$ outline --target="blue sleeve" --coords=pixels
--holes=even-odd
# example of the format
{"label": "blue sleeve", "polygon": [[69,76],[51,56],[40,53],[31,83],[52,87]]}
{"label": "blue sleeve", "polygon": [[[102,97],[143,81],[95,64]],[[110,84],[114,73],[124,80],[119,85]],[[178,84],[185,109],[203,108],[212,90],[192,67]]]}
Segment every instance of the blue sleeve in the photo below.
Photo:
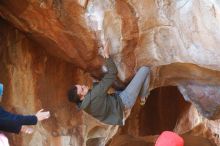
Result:
{"label": "blue sleeve", "polygon": [[2,131],[16,133],[18,134],[20,132],[22,125],[14,121],[2,119],[0,119],[0,130]]}
{"label": "blue sleeve", "polygon": [[5,128],[5,132],[8,128],[10,130],[11,129],[10,126],[14,127],[15,132],[16,131],[21,128],[22,125],[36,125],[37,123],[37,117],[34,115],[25,115],[13,114],[6,111],[2,108],[0,106],[0,126],[2,125],[3,127],[0,127],[2,130],[4,130],[4,127],[7,127],[7,128]]}

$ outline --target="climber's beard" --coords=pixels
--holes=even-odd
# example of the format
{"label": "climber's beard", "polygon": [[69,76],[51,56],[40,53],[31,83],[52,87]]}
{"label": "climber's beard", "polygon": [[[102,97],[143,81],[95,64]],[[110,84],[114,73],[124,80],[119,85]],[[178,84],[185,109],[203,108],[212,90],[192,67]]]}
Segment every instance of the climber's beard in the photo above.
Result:
{"label": "climber's beard", "polygon": [[0,103],[2,100],[2,96],[0,96]]}

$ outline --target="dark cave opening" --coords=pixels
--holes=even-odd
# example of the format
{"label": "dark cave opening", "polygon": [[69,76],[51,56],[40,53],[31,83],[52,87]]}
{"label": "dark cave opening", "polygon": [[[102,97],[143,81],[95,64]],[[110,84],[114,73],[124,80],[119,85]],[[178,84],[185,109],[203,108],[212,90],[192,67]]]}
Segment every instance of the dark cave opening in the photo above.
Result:
{"label": "dark cave opening", "polygon": [[140,103],[139,98],[138,98],[136,103],[132,110],[131,114],[127,120],[126,121],[125,126],[121,127],[118,133],[119,134],[127,134],[135,136],[140,136],[157,135],[161,133],[163,131],[168,130],[172,131],[174,128],[179,119],[189,107],[190,107],[191,103],[185,101],[182,95],[176,86],[167,86],[165,87],[160,87],[155,89],[151,91],[147,101],[144,106],[140,106],[139,101]]}
{"label": "dark cave opening", "polygon": [[143,108],[140,109],[139,118],[140,118],[139,123],[139,134],[140,136],[153,135],[159,134],[163,131],[168,130],[173,130],[178,120],[183,113],[191,104],[188,102],[186,102],[176,86],[166,86],[168,87],[163,87],[157,88],[151,91],[150,95],[148,98],[146,103]]}
{"label": "dark cave opening", "polygon": [[[185,101],[182,95],[176,86],[167,86],[161,87],[155,89],[151,91],[149,96],[144,106],[140,106],[139,101],[140,103],[139,97],[136,103],[131,112],[131,114],[126,121],[125,126],[119,128],[118,132],[113,138],[107,145],[112,146],[118,145],[123,146],[123,142],[126,146],[134,142],[136,146],[153,146],[156,138],[161,132],[166,130],[171,131],[175,128],[176,124],[181,116],[188,110],[191,105],[191,103]],[[148,141],[142,141],[147,137]],[[126,141],[122,141],[125,136]],[[140,143],[143,142],[143,144]]]}

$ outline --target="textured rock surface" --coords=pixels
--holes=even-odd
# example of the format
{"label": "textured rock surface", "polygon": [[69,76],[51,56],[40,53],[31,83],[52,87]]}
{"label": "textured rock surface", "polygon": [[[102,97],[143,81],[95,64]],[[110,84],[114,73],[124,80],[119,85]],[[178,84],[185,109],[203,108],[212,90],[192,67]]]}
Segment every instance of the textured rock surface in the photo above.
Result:
{"label": "textured rock surface", "polygon": [[52,114],[51,120],[38,125],[34,134],[30,136],[24,136],[21,140],[21,136],[11,135],[10,140],[11,145],[23,146],[28,145],[55,145],[54,142],[58,145],[66,139],[70,139],[69,133],[77,133],[75,143],[81,143],[80,138],[83,139],[81,127],[82,119],[80,118],[81,112],[77,112],[67,101],[65,97],[66,95],[65,90],[74,80],[78,80],[77,78],[84,75],[80,71],[76,70],[72,65],[61,60],[50,56],[40,47],[35,43],[28,39],[17,30],[8,26],[1,21],[1,72],[1,80],[6,85],[3,99],[4,107],[11,111],[26,114],[31,114],[42,108],[51,110]]}
{"label": "textured rock surface", "polygon": [[[182,98],[177,89],[168,88],[170,94],[160,91],[154,91],[151,96],[156,96],[161,100],[151,99],[147,107],[141,108],[136,105],[131,116],[123,130],[122,134],[132,134],[136,137],[157,134],[163,130],[175,128],[180,134],[191,130],[192,134],[206,137],[219,145],[219,108],[220,100],[219,96],[220,70],[219,50],[220,34],[220,2],[216,1],[196,0],[107,0],[68,0],[64,1],[58,0],[2,0],[0,4],[1,27],[0,46],[0,81],[6,85],[6,90],[2,104],[9,110],[20,113],[34,113],[40,108],[50,109],[52,113],[52,118],[38,126],[35,133],[31,136],[18,136],[10,135],[10,141],[14,146],[57,145],[61,146],[72,145],[101,145],[109,140],[117,131],[118,127],[103,125],[79,111],[66,101],[66,91],[72,84],[77,83],[91,84],[91,76],[101,77],[100,67],[102,63],[102,59],[98,54],[105,39],[109,38],[117,67],[119,72],[118,77],[126,83],[134,74],[136,69],[143,65],[152,66],[151,83],[151,90],[158,87],[171,85],[178,86],[185,100],[190,101],[193,105],[188,105]],[[166,112],[174,112],[170,123],[165,120]],[[179,109],[175,111],[166,110],[170,104],[174,106],[170,109]],[[151,120],[149,119],[155,111],[158,115]],[[213,121],[208,120],[203,117],[215,120]],[[172,95],[172,100],[168,99]]]}
{"label": "textured rock surface", "polygon": [[[135,141],[140,141],[136,144],[144,145],[150,145],[156,141],[157,137],[162,131],[167,130],[172,130],[178,133],[183,136],[186,141],[186,146],[191,146],[200,145],[209,146],[207,145],[214,146],[219,145],[219,120],[213,121],[208,120],[201,116],[193,105],[188,102],[185,102],[181,94],[176,87],[170,87],[165,87],[154,89],[151,93],[145,106],[141,108],[137,103],[130,116],[126,122],[126,126],[120,128],[117,134],[110,143],[109,146],[121,146],[131,143]],[[126,137],[129,139],[126,141],[121,141]]]}
{"label": "textured rock surface", "polygon": [[94,32],[90,31],[88,26],[86,25],[85,20],[82,16],[86,11],[76,2],[72,1],[66,1],[62,2],[58,0],[56,1],[48,0],[50,1],[44,1],[33,0],[35,1],[20,0],[15,2],[12,0],[8,1],[2,1],[0,6],[1,12],[2,17],[10,22],[17,28],[26,33],[28,37],[39,43],[43,47],[48,50],[52,54],[61,57],[66,60],[75,64],[77,66],[89,70],[96,68],[100,61],[99,56],[96,55],[98,50],[97,49],[98,45]]}

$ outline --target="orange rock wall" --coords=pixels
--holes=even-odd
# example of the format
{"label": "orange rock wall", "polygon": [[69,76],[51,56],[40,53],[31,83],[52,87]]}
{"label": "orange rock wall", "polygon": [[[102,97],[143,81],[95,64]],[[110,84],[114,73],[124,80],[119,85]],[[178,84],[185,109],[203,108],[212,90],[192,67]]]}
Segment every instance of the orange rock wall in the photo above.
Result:
{"label": "orange rock wall", "polygon": [[[119,127],[105,125],[95,120],[91,117],[77,110],[74,105],[67,102],[66,91],[73,83],[91,84],[92,77],[101,78],[101,67],[103,60],[98,53],[102,53],[102,46],[106,39],[110,40],[112,54],[118,69],[118,77],[126,85],[132,77],[138,68],[143,65],[151,66],[151,79],[150,90],[164,86],[177,86],[180,92],[176,89],[167,89],[176,96],[183,95],[184,99],[192,103],[192,107],[197,112],[191,112],[181,115],[182,109],[186,103],[173,97],[172,100],[161,98],[171,96],[165,92],[157,99],[150,99],[149,108],[141,109],[138,105],[133,109],[133,113],[122,131],[137,136],[143,136],[150,133],[155,134],[167,128],[176,130],[179,134],[190,130],[192,134],[202,136],[210,139],[217,144],[220,144],[219,135],[220,101],[219,94],[220,84],[219,36],[220,5],[219,1],[195,0],[183,0],[179,1],[171,0],[69,0],[34,0],[30,1],[24,0],[6,0],[0,2],[0,29],[1,33],[0,40],[0,81],[5,84],[5,91],[3,101],[3,106],[13,112],[28,114],[36,112],[40,108],[51,110],[52,115],[51,119],[37,126],[34,134],[29,136],[23,135],[16,136],[9,134],[10,141],[14,146],[55,145],[63,146],[71,144],[76,146],[93,145],[102,145],[107,143],[117,131]],[[173,104],[173,108],[179,109],[169,118],[173,119],[171,124],[164,120],[159,119],[166,117],[166,112],[167,104]],[[154,120],[149,119],[154,111],[158,112]],[[145,121],[149,125],[141,130],[137,127],[144,126]],[[197,125],[201,125],[203,130],[198,131]],[[175,120],[180,122],[174,126]],[[151,92],[156,95],[161,92]],[[214,120],[212,121],[204,118],[204,117]]]}
{"label": "orange rock wall", "polygon": [[[81,124],[82,124],[82,112],[79,111],[67,101],[66,92],[70,85],[77,81],[82,83],[82,78],[86,77],[83,72],[76,68],[71,64],[47,54],[43,48],[28,38],[18,30],[1,20],[0,23],[1,41],[0,52],[1,56],[0,73],[0,80],[5,84],[5,89],[3,99],[3,107],[9,111],[24,114],[33,114],[38,110],[42,108],[51,111],[51,119],[39,124],[35,127],[35,131],[33,135],[28,136],[24,134],[17,135],[13,134],[9,134],[9,140],[11,145],[17,146],[46,145],[56,146],[64,145],[72,139],[74,144],[82,145],[83,141],[83,136]],[[76,135],[72,137],[71,135]]]}

